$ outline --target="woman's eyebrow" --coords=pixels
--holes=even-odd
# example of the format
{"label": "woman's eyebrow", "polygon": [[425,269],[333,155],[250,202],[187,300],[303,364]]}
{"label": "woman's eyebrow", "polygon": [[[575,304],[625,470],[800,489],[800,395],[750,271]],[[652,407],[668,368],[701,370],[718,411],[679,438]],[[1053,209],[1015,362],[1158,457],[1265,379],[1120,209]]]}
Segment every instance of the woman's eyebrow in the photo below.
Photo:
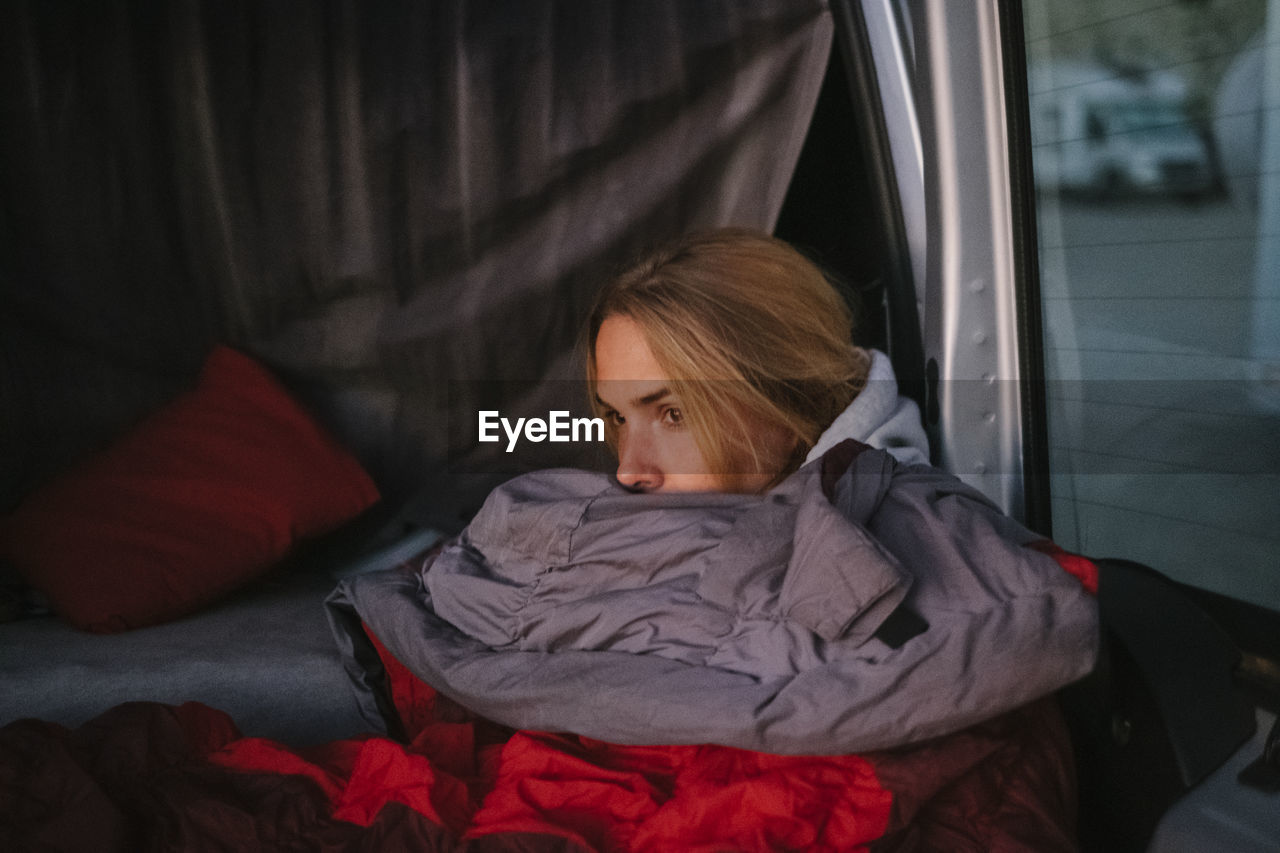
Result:
{"label": "woman's eyebrow", "polygon": [[671,394],[670,390],[664,386],[631,402],[633,406],[639,408],[647,406],[654,403]]}

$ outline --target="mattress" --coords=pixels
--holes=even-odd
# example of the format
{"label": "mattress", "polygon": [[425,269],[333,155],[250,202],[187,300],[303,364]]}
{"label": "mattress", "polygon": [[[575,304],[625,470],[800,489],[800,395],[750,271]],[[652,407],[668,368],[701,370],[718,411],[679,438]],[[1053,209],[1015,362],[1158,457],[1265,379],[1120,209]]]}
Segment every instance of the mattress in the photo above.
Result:
{"label": "mattress", "polygon": [[297,568],[270,576],[213,607],[177,621],[119,634],[100,635],[82,632],[49,615],[0,624],[0,725],[25,717],[34,717],[74,727],[119,703],[141,699],[176,704],[194,700],[228,712],[245,735],[265,737],[293,744],[317,743],[367,731],[339,659],[322,603],[336,582],[330,572]]}

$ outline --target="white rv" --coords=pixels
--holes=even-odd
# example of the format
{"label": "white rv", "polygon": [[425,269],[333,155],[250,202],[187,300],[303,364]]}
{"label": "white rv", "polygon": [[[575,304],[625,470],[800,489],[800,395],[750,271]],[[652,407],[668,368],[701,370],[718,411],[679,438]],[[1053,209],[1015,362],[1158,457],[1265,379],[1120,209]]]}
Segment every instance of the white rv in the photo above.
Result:
{"label": "white rv", "polygon": [[1207,146],[1185,109],[1185,86],[1180,78],[1168,72],[1124,76],[1100,65],[1081,63],[1059,63],[1032,69],[1029,75],[1031,134],[1037,162],[1036,187],[1075,191],[1106,198],[1129,193],[1153,193],[1195,197],[1207,192],[1213,184],[1213,171]]}

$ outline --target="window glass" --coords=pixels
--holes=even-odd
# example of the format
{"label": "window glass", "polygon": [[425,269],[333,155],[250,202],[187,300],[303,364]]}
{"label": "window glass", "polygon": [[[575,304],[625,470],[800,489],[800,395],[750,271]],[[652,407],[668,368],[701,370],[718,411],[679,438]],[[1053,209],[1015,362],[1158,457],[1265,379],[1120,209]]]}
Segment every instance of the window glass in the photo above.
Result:
{"label": "window glass", "polygon": [[1280,610],[1280,0],[1029,0],[1024,5],[1033,168],[1036,186],[1055,539],[1088,555],[1130,558],[1149,564],[1176,579]]}

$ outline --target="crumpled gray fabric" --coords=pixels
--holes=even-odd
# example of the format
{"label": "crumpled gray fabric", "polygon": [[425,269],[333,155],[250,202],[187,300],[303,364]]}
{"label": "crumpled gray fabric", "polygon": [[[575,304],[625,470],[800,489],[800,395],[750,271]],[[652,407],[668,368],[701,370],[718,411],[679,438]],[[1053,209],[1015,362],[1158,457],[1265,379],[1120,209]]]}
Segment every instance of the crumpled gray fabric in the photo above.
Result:
{"label": "crumpled gray fabric", "polygon": [[555,468],[523,476],[495,489],[466,531],[437,557],[423,576],[436,613],[461,631],[495,649],[535,651],[604,650],[661,655],[675,660],[766,678],[791,676],[820,666],[866,642],[907,593],[912,577],[860,524],[850,522],[823,496],[818,466],[811,466],[764,497],[722,494],[635,495],[602,474]]}
{"label": "crumpled gray fabric", "polygon": [[851,438],[887,451],[903,464],[928,464],[930,460],[928,438],[923,428],[919,408],[913,400],[899,395],[895,373],[888,356],[878,350],[869,349],[872,360],[866,385],[862,391],[822,434],[805,459],[807,463],[816,460],[841,441]]}
{"label": "crumpled gray fabric", "polygon": [[[925,466],[900,466],[887,452],[861,447],[831,486],[832,504],[848,525],[876,542],[911,578],[901,603],[927,622],[928,629],[894,649],[874,636],[861,642],[835,642],[779,673],[776,659],[698,662],[669,638],[643,650],[643,632],[630,632],[616,648],[607,642],[627,616],[608,613],[607,594],[594,604],[602,620],[615,622],[603,646],[592,648],[587,604],[575,614],[583,636],[547,636],[527,647],[509,633],[476,638],[444,617],[466,598],[457,590],[449,603],[436,602],[430,564],[420,572],[393,571],[367,574],[344,582],[329,599],[331,621],[371,723],[388,708],[364,630],[370,631],[419,678],[484,717],[518,728],[569,732],[626,744],[712,743],[777,753],[834,754],[886,748],[947,734],[1032,701],[1088,673],[1097,654],[1097,603],[1049,557],[1024,545],[1037,537],[1006,517],[982,495],[944,472]],[[598,505],[612,496],[592,474],[573,472],[514,480],[524,514],[549,508],[541,552],[544,576],[572,563],[574,554],[649,553],[648,564],[626,569],[674,576],[683,556],[694,562],[723,529],[725,515],[746,518],[780,492],[806,502],[822,496],[809,489],[820,466],[813,464],[765,496],[713,496],[706,509],[691,504],[689,496],[621,496],[613,509],[625,520],[635,506],[634,523],[572,525],[566,542],[562,500]],[[804,565],[839,565],[845,547],[825,529],[809,530],[799,510],[791,542],[832,550],[834,558]],[[761,607],[773,590],[734,582],[731,570],[706,575],[743,608]],[[510,546],[512,581],[494,573],[491,583],[521,585],[522,560],[538,560],[537,522],[523,525],[531,541]],[[472,604],[477,610],[460,621],[511,615],[510,604]],[[809,589],[840,599],[840,579],[830,576]],[[484,530],[478,552],[503,547],[503,538]],[[856,576],[858,563],[851,559],[835,571]],[[581,599],[603,593],[584,583]],[[651,508],[668,510],[672,517],[645,515]],[[683,512],[688,522],[682,527],[669,522]],[[822,625],[822,615],[798,622]],[[786,571],[772,576],[786,584]]]}

